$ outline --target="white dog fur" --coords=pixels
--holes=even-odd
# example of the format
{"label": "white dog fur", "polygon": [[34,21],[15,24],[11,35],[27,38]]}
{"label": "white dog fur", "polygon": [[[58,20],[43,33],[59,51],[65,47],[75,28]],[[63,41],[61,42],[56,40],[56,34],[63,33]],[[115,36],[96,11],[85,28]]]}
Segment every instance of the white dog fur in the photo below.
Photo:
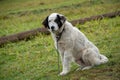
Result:
{"label": "white dog fur", "polygon": [[57,48],[60,54],[63,67],[63,69],[61,73],[60,74],[60,75],[64,75],[68,73],[70,70],[70,63],[74,61],[75,62],[80,65],[82,70],[89,69],[94,66],[97,65],[99,65],[107,62],[108,60],[108,58],[101,54],[100,53],[98,49],[92,42],[88,40],[86,36],[79,30],[75,27],[69,22],[68,22],[64,16],[58,13],[53,13],[47,17],[43,22],[43,25],[50,31],[52,36],[55,43],[56,50]]}

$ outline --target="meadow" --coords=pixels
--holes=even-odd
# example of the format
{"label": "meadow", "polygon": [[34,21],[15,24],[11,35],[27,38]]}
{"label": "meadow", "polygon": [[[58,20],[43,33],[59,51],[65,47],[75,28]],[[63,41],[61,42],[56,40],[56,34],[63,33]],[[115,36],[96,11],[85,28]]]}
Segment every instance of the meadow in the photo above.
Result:
{"label": "meadow", "polygon": [[[88,70],[82,71],[75,71],[78,66],[74,63],[72,63],[71,70],[71,71],[68,75],[64,76],[58,76],[57,55],[56,51],[53,44],[53,41],[50,35],[40,34],[30,40],[23,40],[19,42],[12,43],[10,42],[4,46],[0,48],[0,80],[120,80],[120,17],[118,16],[112,19],[108,18],[104,18],[103,20],[99,20],[87,22],[86,23],[82,25],[78,24],[76,25],[88,38],[90,40],[100,49],[101,54],[105,55],[109,58],[109,62],[105,64],[99,66],[95,66],[94,68]],[[43,19],[51,13],[55,12],[63,14],[67,17],[68,21],[76,19],[88,17],[90,16],[112,12],[120,10],[120,0],[0,0],[0,36],[4,36],[21,32],[33,29],[40,27],[42,27],[42,23]],[[61,63],[60,70],[62,70]]]}

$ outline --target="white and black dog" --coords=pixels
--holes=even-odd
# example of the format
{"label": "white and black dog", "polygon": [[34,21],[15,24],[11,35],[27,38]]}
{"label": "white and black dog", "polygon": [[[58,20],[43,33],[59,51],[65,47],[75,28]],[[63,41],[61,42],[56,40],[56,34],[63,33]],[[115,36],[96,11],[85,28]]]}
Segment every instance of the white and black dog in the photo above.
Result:
{"label": "white and black dog", "polygon": [[56,49],[58,49],[58,50],[60,54],[63,67],[63,69],[61,73],[60,74],[60,75],[64,75],[68,73],[70,70],[70,63],[73,61],[80,65],[81,66],[80,69],[85,70],[85,69],[89,69],[94,66],[97,65],[99,65],[107,62],[108,60],[108,58],[101,54],[100,53],[98,49],[93,43],[89,41],[85,35],[79,30],[75,27],[69,22],[68,22],[64,16],[58,13],[52,13],[51,15],[47,16],[47,17],[43,22],[42,24],[50,31],[52,36],[54,40]]}

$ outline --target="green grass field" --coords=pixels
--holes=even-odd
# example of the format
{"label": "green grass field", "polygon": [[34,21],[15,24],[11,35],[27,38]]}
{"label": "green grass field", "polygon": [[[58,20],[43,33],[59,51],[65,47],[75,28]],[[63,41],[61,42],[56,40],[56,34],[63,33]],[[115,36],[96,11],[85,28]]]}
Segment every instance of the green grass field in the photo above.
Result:
{"label": "green grass field", "polygon": [[[109,58],[109,62],[105,64],[98,66],[95,67],[91,69],[83,71],[75,71],[75,69],[79,67],[76,64],[72,63],[71,70],[71,71],[68,75],[64,76],[58,76],[57,55],[56,51],[53,44],[53,41],[50,35],[39,34],[39,35],[32,39],[27,41],[24,40],[19,42],[6,44],[5,46],[0,48],[0,80],[120,80],[120,17],[118,16],[115,18],[105,18],[102,20],[93,21],[85,23],[84,25],[80,25],[78,24],[76,25],[100,50],[101,54],[105,55]],[[65,15],[69,21],[75,19],[87,17],[95,15],[100,14],[117,11],[120,10],[120,0],[48,0],[0,0],[0,36],[4,36],[17,33],[28,30],[34,29],[40,27],[42,27],[42,22],[45,17],[51,13],[56,12],[61,13]],[[61,65],[59,69],[62,69]]]}

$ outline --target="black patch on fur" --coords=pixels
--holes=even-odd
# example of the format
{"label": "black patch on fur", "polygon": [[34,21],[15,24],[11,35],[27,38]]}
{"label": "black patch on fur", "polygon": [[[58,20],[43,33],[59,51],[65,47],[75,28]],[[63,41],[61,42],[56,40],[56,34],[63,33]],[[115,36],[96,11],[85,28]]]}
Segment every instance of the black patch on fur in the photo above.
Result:
{"label": "black patch on fur", "polygon": [[48,15],[46,18],[42,23],[45,27],[46,28],[50,29],[48,23]]}
{"label": "black patch on fur", "polygon": [[61,18],[58,14],[55,20],[55,21],[58,25],[60,29],[63,24],[61,21]]}

